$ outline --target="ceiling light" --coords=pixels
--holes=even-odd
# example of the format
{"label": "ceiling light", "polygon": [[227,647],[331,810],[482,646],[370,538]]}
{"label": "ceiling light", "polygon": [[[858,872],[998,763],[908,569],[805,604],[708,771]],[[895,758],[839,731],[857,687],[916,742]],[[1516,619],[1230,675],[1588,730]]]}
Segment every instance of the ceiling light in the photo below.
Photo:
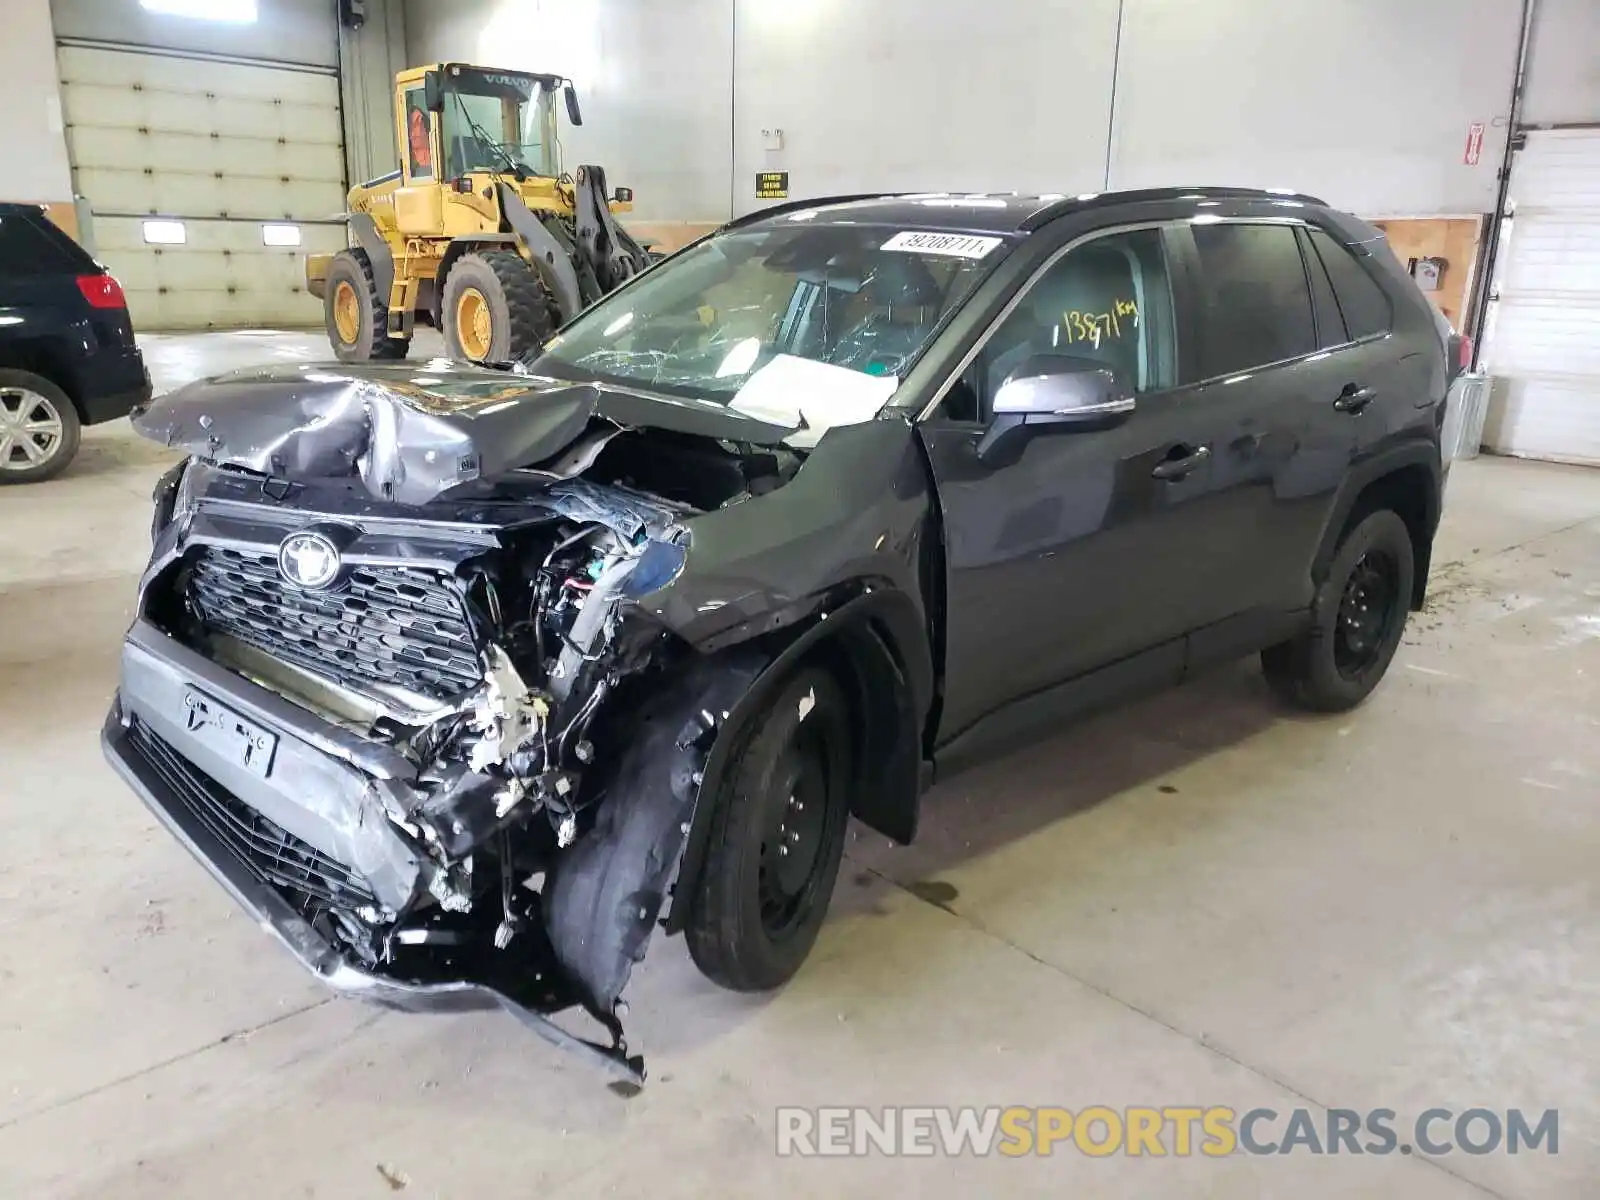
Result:
{"label": "ceiling light", "polygon": [[257,0],[140,0],[141,7],[147,11],[157,14],[232,23],[252,23],[257,20],[258,12]]}

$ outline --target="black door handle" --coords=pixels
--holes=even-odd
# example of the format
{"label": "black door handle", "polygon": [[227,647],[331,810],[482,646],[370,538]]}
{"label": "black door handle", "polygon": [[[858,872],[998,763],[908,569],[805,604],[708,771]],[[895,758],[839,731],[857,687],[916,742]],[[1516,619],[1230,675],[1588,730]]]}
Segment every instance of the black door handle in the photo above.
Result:
{"label": "black door handle", "polygon": [[1361,411],[1377,396],[1374,389],[1352,383],[1347,385],[1335,400],[1333,405],[1337,411],[1355,414]]}
{"label": "black door handle", "polygon": [[1185,446],[1175,447],[1169,452],[1169,456],[1154,467],[1151,473],[1153,478],[1170,481],[1182,479],[1207,460],[1211,453],[1209,447],[1203,445],[1192,449]]}

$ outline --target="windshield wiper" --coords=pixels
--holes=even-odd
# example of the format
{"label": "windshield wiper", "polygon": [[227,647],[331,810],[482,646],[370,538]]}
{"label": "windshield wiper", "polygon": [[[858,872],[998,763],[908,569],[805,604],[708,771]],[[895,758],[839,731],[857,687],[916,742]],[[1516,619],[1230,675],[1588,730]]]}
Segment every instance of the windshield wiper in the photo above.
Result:
{"label": "windshield wiper", "polygon": [[490,138],[486,130],[474,119],[463,100],[461,93],[453,93],[457,102],[458,109],[478,142],[499,155],[508,170],[520,180],[524,177],[523,172],[528,169],[521,164],[499,143]]}

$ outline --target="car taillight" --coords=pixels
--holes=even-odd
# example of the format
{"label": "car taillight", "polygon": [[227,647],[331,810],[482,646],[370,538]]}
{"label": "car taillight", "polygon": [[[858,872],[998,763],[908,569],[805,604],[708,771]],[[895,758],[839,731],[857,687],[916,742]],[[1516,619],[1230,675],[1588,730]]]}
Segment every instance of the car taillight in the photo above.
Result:
{"label": "car taillight", "polygon": [[76,282],[81,292],[91,307],[98,309],[122,309],[127,306],[124,292],[117,280],[109,274],[91,274],[78,276]]}

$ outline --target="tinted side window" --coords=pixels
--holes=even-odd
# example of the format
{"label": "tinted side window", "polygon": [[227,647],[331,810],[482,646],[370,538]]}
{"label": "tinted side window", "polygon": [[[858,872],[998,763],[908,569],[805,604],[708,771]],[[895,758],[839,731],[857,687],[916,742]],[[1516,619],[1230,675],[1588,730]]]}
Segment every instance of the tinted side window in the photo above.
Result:
{"label": "tinted side window", "polygon": [[70,272],[77,266],[72,259],[57,246],[49,233],[37,227],[29,217],[15,214],[0,215],[0,274],[15,275],[27,275]]}
{"label": "tinted side window", "polygon": [[1198,224],[1191,228],[1199,260],[1200,317],[1199,378],[1222,376],[1312,352],[1317,348],[1310,295],[1305,271],[1292,225]]}
{"label": "tinted side window", "polygon": [[1106,366],[1130,388],[1141,393],[1174,385],[1176,352],[1169,274],[1160,230],[1144,229],[1098,238],[1072,249],[1035,279],[1009,314],[1004,318],[946,404],[947,414],[960,419],[978,419],[1008,375],[1031,356],[1060,355],[1093,360]]}
{"label": "tinted side window", "polygon": [[1351,340],[1386,332],[1392,327],[1392,313],[1388,299],[1381,288],[1349,250],[1324,231],[1316,229],[1311,232],[1311,242],[1330,277]]}

